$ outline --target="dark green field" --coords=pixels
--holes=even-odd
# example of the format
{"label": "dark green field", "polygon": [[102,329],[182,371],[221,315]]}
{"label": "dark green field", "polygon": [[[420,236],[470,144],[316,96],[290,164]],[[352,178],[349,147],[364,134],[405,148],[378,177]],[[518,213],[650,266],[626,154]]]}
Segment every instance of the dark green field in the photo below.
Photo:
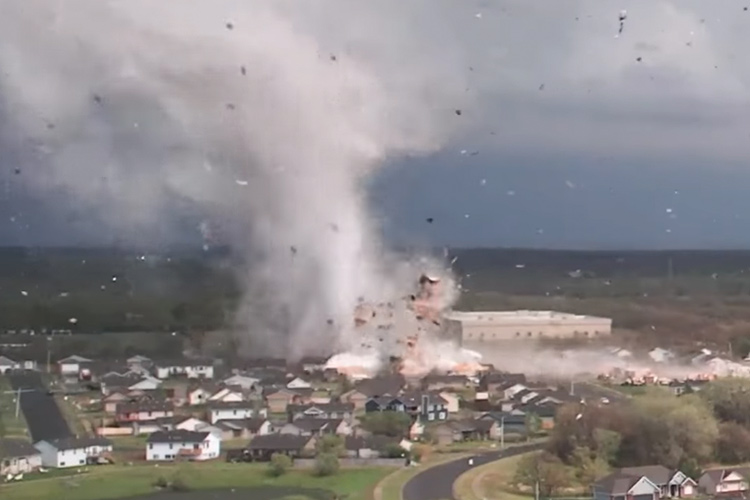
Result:
{"label": "dark green field", "polygon": [[[452,251],[457,260],[454,266],[466,290],[456,308],[471,309],[505,309],[528,308],[552,309],[613,317],[620,340],[645,344],[693,345],[697,340],[722,345],[750,334],[750,251],[589,252],[510,249],[472,249]],[[154,253],[106,249],[0,249],[0,330],[72,329],[74,333],[106,334],[107,341],[93,343],[79,334],[57,342],[52,348],[56,354],[86,350],[94,357],[134,352],[177,352],[187,338],[203,331],[225,328],[241,293],[232,273],[241,264],[230,259],[228,252],[189,252]],[[38,336],[28,341],[37,346],[38,355],[46,356],[47,345]],[[187,332],[173,337],[172,331]]]}

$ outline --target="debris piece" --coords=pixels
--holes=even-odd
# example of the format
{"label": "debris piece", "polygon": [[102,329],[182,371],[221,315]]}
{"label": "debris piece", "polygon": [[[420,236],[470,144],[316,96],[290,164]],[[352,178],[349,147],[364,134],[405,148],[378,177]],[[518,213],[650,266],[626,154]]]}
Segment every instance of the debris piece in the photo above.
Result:
{"label": "debris piece", "polygon": [[543,83],[539,86],[538,90],[541,91],[543,91],[545,88],[545,84]]}
{"label": "debris piece", "polygon": [[642,57],[640,56],[636,58],[637,63],[638,62],[641,62],[642,61]]}
{"label": "debris piece", "polygon": [[28,296],[28,292],[24,290],[20,292],[22,293],[21,294],[24,296]]}
{"label": "debris piece", "polygon": [[227,22],[225,26],[226,26],[226,29],[231,30],[235,27],[234,26],[233,23],[229,22]]}
{"label": "debris piece", "polygon": [[619,28],[618,35],[622,34],[624,27],[624,22],[627,18],[627,11],[625,10],[621,10],[618,17],[619,23]]}
{"label": "debris piece", "polygon": [[226,106],[227,109],[231,110],[235,110],[236,108],[234,104],[232,103],[227,103]]}
{"label": "debris piece", "polygon": [[426,222],[430,224],[432,224],[434,222],[434,218],[430,217],[428,217],[427,219],[426,217]]}
{"label": "debris piece", "polygon": [[101,96],[97,94],[95,94],[93,95],[93,99],[97,104],[101,104],[102,102],[103,101]]}
{"label": "debris piece", "polygon": [[21,173],[21,169],[19,168],[15,168],[14,171],[15,174],[18,175]]}
{"label": "debris piece", "polygon": [[330,60],[336,62],[337,60],[337,56],[333,54],[330,55]]}
{"label": "debris piece", "polygon": [[250,183],[249,182],[245,180],[241,180],[237,179],[239,180],[235,180],[236,184],[237,184],[241,186],[246,186]]}
{"label": "debris piece", "polygon": [[293,255],[296,255],[298,250],[297,250],[296,246],[290,246],[290,250]]}
{"label": "debris piece", "polygon": [[462,111],[459,109],[457,109],[456,108],[455,113],[457,116],[461,116],[462,115]]}
{"label": "debris piece", "polygon": [[241,74],[244,76],[245,76],[247,72],[246,73],[246,68],[244,65],[240,67]]}
{"label": "debris piece", "polygon": [[327,321],[326,321],[328,325],[333,325],[334,323],[333,319],[329,319],[331,318],[327,319]]}

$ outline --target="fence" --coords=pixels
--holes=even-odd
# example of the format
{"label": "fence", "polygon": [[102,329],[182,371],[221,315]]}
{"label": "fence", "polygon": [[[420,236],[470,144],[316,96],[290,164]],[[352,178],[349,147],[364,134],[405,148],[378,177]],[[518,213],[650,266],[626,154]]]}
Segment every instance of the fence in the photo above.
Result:
{"label": "fence", "polygon": [[[373,467],[403,467],[406,463],[405,459],[401,458],[340,458],[339,463],[342,468]],[[314,467],[317,459],[297,458],[294,461],[294,468],[310,469]]]}

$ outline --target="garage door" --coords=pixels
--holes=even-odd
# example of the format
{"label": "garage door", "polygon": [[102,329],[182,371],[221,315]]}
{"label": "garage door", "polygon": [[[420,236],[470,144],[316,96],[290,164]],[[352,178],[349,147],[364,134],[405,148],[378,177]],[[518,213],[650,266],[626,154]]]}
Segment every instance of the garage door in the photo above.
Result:
{"label": "garage door", "polygon": [[646,495],[635,495],[631,498],[634,500],[653,500],[655,496],[648,494]]}

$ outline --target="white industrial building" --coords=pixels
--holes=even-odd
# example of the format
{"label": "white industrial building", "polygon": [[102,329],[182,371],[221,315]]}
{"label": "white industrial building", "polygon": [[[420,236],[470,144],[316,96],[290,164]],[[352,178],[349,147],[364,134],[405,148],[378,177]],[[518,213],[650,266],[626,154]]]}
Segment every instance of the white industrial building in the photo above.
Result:
{"label": "white industrial building", "polygon": [[513,340],[568,339],[572,338],[591,339],[611,335],[612,319],[606,318],[549,311],[518,310],[520,311],[475,311],[469,312],[453,311],[445,315],[443,322],[446,335],[462,342],[488,342]]}

